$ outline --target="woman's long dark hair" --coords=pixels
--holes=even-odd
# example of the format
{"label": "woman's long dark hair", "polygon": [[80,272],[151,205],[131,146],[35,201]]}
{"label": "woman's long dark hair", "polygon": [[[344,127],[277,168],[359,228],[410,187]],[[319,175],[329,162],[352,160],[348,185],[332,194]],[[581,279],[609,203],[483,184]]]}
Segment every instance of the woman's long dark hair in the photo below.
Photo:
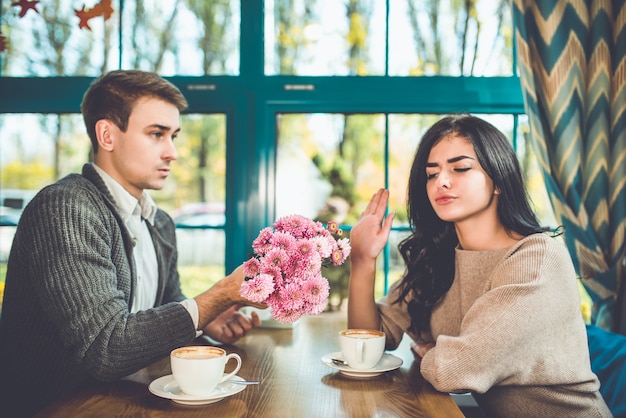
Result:
{"label": "woman's long dark hair", "polygon": [[531,207],[516,154],[506,137],[496,128],[484,120],[468,115],[455,115],[443,118],[432,126],[424,135],[416,152],[409,179],[407,208],[411,234],[399,244],[399,250],[406,264],[406,269],[402,279],[400,296],[397,301],[407,300],[412,329],[417,333],[429,333],[432,310],[450,288],[455,274],[455,249],[458,244],[458,239],[452,222],[445,222],[437,216],[429,201],[426,190],[426,164],[432,147],[449,134],[466,138],[472,143],[479,163],[493,182],[498,191],[497,212],[500,221],[506,230],[525,236],[535,233],[548,231],[547,227],[541,227]]}

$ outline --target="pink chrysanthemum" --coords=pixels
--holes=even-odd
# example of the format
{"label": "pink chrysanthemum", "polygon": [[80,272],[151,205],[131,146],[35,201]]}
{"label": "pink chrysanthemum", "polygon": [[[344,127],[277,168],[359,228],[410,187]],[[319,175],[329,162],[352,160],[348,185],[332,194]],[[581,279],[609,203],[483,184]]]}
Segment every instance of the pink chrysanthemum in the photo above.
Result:
{"label": "pink chrysanthemum", "polygon": [[272,315],[278,322],[285,323],[291,323],[296,321],[302,317],[305,312],[301,310],[289,310],[281,308],[273,307],[271,311]]}
{"label": "pink chrysanthemum", "polygon": [[274,266],[265,264],[260,266],[260,273],[267,274],[273,277],[274,282],[277,286],[281,286],[283,282],[283,272],[281,268]]}
{"label": "pink chrysanthemum", "polygon": [[337,222],[331,221],[327,223],[327,228],[330,233],[337,233],[339,230],[339,226]]}
{"label": "pink chrysanthemum", "polygon": [[311,252],[307,258],[300,263],[299,268],[303,276],[312,277],[320,273],[322,265],[322,259],[320,255],[316,252]]}
{"label": "pink chrysanthemum", "polygon": [[277,231],[289,233],[298,239],[304,237],[304,233],[308,228],[311,221],[303,216],[297,215],[291,215],[281,218],[276,221],[274,225]]}
{"label": "pink chrysanthemum", "polygon": [[268,250],[272,248],[271,241],[275,231],[268,227],[261,230],[257,238],[253,241],[252,246],[254,251],[256,255],[261,255],[265,254]]}
{"label": "pink chrysanthemum", "polygon": [[320,275],[317,275],[304,283],[303,288],[303,293],[304,293],[306,302],[312,304],[318,304],[323,303],[325,304],[330,292],[330,287],[327,279]]}
{"label": "pink chrysanthemum", "polygon": [[329,222],[326,228],[322,223],[313,221],[300,215],[291,215],[279,219],[274,223],[273,228],[264,228],[253,242],[252,247],[256,256],[244,263],[244,274],[252,279],[244,281],[241,287],[241,295],[254,302],[265,302],[271,309],[272,315],[278,322],[294,322],[304,314],[314,315],[324,311],[329,294],[329,283],[321,274],[321,266],[342,264],[350,254],[351,247],[347,238],[337,240],[333,235],[340,236],[342,231],[336,222]]}
{"label": "pink chrysanthemum", "polygon": [[302,239],[304,240],[299,240],[295,246],[295,251],[300,255],[305,258],[309,258],[310,254],[316,251],[316,247],[312,239]]}
{"label": "pink chrysanthemum", "polygon": [[352,248],[350,245],[350,240],[347,238],[342,238],[337,240],[337,246],[342,249],[341,250],[345,256],[345,258],[344,259],[348,257]]}
{"label": "pink chrysanthemum", "polygon": [[330,240],[321,236],[319,236],[311,239],[321,257],[324,258],[328,258],[332,252],[334,246],[333,244],[334,240]]}
{"label": "pink chrysanthemum", "polygon": [[276,267],[281,269],[285,264],[289,262],[289,254],[281,248],[273,248],[268,250],[265,255],[261,261],[261,264],[263,267],[270,266]]}
{"label": "pink chrysanthemum", "polygon": [[344,238],[337,241],[337,248],[333,252],[331,256],[332,261],[336,265],[342,264],[346,260],[349,255],[351,251],[351,247],[348,238]]}
{"label": "pink chrysanthemum", "polygon": [[279,308],[287,310],[297,310],[301,308],[304,304],[305,300],[305,294],[302,288],[299,283],[289,283],[282,288],[278,290]]}
{"label": "pink chrysanthemum", "polygon": [[315,304],[309,303],[305,304],[305,306],[304,313],[305,313],[309,315],[316,315],[322,312],[323,312],[327,305],[327,301],[325,300],[319,302]]}
{"label": "pink chrysanthemum", "polygon": [[279,248],[287,252],[292,251],[293,247],[297,245],[298,242],[294,236],[286,232],[281,232],[277,231],[279,232],[275,232],[271,240],[271,245],[275,248]]}
{"label": "pink chrysanthemum", "polygon": [[250,301],[259,303],[264,301],[274,290],[274,284],[272,276],[265,274],[260,274],[252,279],[247,280],[242,283],[240,292],[242,296],[250,300]]}
{"label": "pink chrysanthemum", "polygon": [[260,270],[260,261],[256,258],[250,258],[250,259],[243,263],[243,272],[246,277],[251,278],[252,278],[259,274]]}
{"label": "pink chrysanthemum", "polygon": [[344,259],[343,253],[340,249],[336,249],[335,251],[334,249],[331,255],[331,259],[334,265],[341,265]]}

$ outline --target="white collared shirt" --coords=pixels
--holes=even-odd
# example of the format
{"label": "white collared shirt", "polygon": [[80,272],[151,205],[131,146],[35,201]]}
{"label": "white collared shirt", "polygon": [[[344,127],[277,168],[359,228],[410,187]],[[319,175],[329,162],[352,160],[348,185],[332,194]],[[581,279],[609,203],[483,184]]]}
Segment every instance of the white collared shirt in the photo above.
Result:
{"label": "white collared shirt", "polygon": [[133,257],[137,272],[137,282],[134,290],[132,303],[130,312],[134,313],[154,307],[158,288],[158,264],[155,250],[146,221],[153,225],[156,212],[156,205],[147,193],[143,191],[140,202],[127,191],[105,171],[94,165],[111,193],[124,222],[129,231],[134,243]]}
{"label": "white collared shirt", "polygon": [[[137,282],[134,290],[131,311],[133,313],[154,307],[158,288],[158,263],[153,242],[146,221],[153,225],[157,209],[156,205],[150,196],[144,191],[139,201],[127,191],[120,184],[101,168],[94,164],[92,164],[108,188],[131,235],[135,244],[133,257],[137,270]],[[197,305],[194,299],[187,299],[181,302],[189,313],[197,330],[199,318]]]}

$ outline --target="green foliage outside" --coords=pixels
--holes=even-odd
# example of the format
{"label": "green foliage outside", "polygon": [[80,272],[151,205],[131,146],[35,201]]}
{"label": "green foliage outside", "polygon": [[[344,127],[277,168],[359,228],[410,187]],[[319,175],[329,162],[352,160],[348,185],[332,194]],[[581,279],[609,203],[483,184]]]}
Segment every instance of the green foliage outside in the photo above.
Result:
{"label": "green foliage outside", "polygon": [[194,297],[210,288],[221,279],[224,277],[224,270],[223,266],[205,265],[192,265],[188,266],[179,267],[179,272],[181,284],[181,288],[184,295],[188,297]]}
{"label": "green foliage outside", "polygon": [[50,164],[38,159],[34,161],[26,163],[17,160],[11,161],[0,169],[1,188],[11,189],[34,190],[38,190],[54,181],[54,171]]}

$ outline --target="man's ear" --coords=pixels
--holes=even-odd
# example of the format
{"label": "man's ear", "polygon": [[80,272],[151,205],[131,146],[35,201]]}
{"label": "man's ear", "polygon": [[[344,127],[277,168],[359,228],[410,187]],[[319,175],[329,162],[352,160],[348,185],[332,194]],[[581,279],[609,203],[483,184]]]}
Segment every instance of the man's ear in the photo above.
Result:
{"label": "man's ear", "polygon": [[112,151],[114,147],[114,129],[115,127],[111,121],[105,119],[101,119],[96,122],[95,129],[99,149],[106,151]]}

